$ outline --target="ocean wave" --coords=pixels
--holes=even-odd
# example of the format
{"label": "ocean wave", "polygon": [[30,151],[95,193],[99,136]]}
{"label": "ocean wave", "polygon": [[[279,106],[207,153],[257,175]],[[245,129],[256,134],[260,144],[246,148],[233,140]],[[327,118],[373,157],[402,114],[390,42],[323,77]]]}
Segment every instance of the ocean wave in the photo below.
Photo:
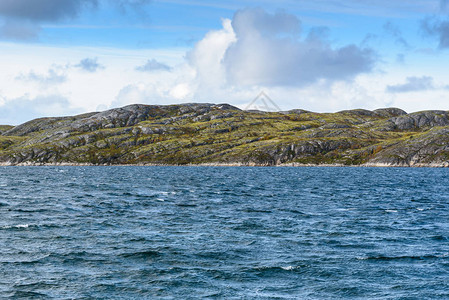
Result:
{"label": "ocean wave", "polygon": [[134,252],[124,253],[120,254],[120,256],[126,258],[145,259],[156,257],[161,255],[162,254],[157,251],[152,250],[148,250],[146,251]]}
{"label": "ocean wave", "polygon": [[22,230],[35,229],[39,229],[58,228],[63,227],[63,225],[51,223],[47,223],[49,224],[26,224],[8,225],[4,225],[0,226],[0,229],[8,230],[9,229]]}
{"label": "ocean wave", "polygon": [[286,272],[293,272],[297,271],[302,270],[306,267],[305,266],[301,266],[297,265],[298,266],[290,265],[286,265],[284,266],[267,266],[255,267],[250,270],[250,271],[254,271],[258,273],[262,273],[266,275],[269,275],[273,273]]}
{"label": "ocean wave", "polygon": [[18,290],[19,291],[14,291],[14,292],[11,296],[11,298],[20,299],[42,299],[49,298],[49,296],[45,294],[37,292],[30,291],[26,291]]}
{"label": "ocean wave", "polygon": [[178,203],[177,205],[176,203],[176,206],[183,207],[197,207],[197,205],[195,204],[182,203]]}
{"label": "ocean wave", "polygon": [[250,213],[270,213],[274,212],[270,210],[254,209],[241,209],[243,210],[238,210],[238,211]]}
{"label": "ocean wave", "polygon": [[444,241],[449,240],[449,238],[445,236],[441,235],[434,235],[436,236],[432,236],[431,239],[437,241]]}
{"label": "ocean wave", "polygon": [[381,256],[375,256],[359,257],[356,259],[361,260],[384,261],[391,261],[412,260],[430,260],[441,259],[445,259],[449,258],[449,254],[445,254],[441,255],[423,255],[417,256],[413,255],[395,256],[385,256],[379,255]]}
{"label": "ocean wave", "polygon": [[[415,170],[423,173],[423,184],[416,188],[408,186],[409,174],[400,170],[368,170],[360,176],[359,169],[301,169],[296,172],[312,174],[310,179],[304,179],[301,186],[289,184],[295,169],[193,169],[187,168],[171,169],[134,168],[126,169],[85,167],[82,175],[78,168],[67,168],[69,174],[53,179],[46,168],[11,169],[3,175],[13,182],[21,182],[26,175],[49,179],[33,186],[18,186],[13,192],[10,186],[2,190],[0,199],[2,251],[0,262],[0,298],[40,299],[107,298],[111,295],[121,299],[186,298],[190,299],[203,297],[235,299],[272,298],[284,299],[399,298],[412,292],[417,299],[446,298],[448,286],[444,271],[449,267],[449,236],[445,226],[449,208],[447,196],[449,181],[445,170]],[[429,202],[412,203],[409,199],[422,192]],[[251,196],[242,196],[247,181],[254,186]],[[279,192],[275,199],[265,197],[265,192]],[[20,294],[24,291],[39,292],[50,296]],[[340,192],[345,183],[349,185],[348,191]],[[154,181],[149,183],[144,180],[150,174]],[[42,213],[29,211],[38,209],[49,209]],[[179,193],[173,197],[170,190],[175,190]],[[438,179],[427,184],[429,177]],[[427,172],[438,172],[433,176],[428,176]],[[196,193],[188,193],[191,185]],[[198,205],[191,209],[182,205]],[[406,182],[391,182],[405,178]],[[398,210],[391,214],[385,210]],[[229,175],[232,180],[222,180]]]}
{"label": "ocean wave", "polygon": [[72,251],[74,252],[60,253],[51,253],[41,258],[28,262],[31,264],[41,263],[46,264],[71,264],[83,262],[87,262],[99,264],[103,263],[109,260],[107,255],[96,253],[84,251]]}
{"label": "ocean wave", "polygon": [[23,289],[27,289],[34,288],[32,289],[46,288],[50,288],[54,286],[55,286],[55,284],[51,284],[45,281],[35,281],[37,282],[23,283],[16,284],[12,287],[19,290]]}
{"label": "ocean wave", "polygon": [[4,261],[0,261],[0,264],[15,265],[29,265],[38,264],[42,262],[42,261],[46,259],[51,255],[47,255],[37,258],[33,257],[33,259],[25,260],[16,260],[10,261],[8,260]]}
{"label": "ocean wave", "polygon": [[51,210],[43,208],[30,209],[19,208],[15,209],[12,209],[12,211],[26,213],[39,213],[48,212]]}
{"label": "ocean wave", "polygon": [[27,229],[36,225],[24,224],[19,224],[17,225],[6,225],[0,226],[0,229]]}

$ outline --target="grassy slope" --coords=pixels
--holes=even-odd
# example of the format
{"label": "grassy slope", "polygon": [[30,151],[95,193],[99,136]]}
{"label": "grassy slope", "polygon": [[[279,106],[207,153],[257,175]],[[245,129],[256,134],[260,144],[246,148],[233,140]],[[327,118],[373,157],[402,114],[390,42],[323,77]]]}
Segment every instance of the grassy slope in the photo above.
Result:
{"label": "grassy slope", "polygon": [[366,115],[357,111],[352,111],[329,114],[307,113],[268,113],[246,112],[237,110],[225,111],[214,109],[206,113],[198,114],[186,114],[176,111],[152,117],[133,126],[85,131],[64,130],[68,127],[66,119],[52,121],[52,128],[28,133],[24,136],[0,136],[0,161],[21,162],[70,162],[74,163],[113,164],[153,163],[164,164],[231,163],[251,163],[265,165],[288,163],[324,164],[332,163],[355,165],[371,162],[389,162],[395,164],[408,164],[424,145],[433,149],[422,161],[427,163],[448,161],[449,151],[444,150],[449,141],[445,127],[406,130],[388,130],[388,121],[392,116]]}

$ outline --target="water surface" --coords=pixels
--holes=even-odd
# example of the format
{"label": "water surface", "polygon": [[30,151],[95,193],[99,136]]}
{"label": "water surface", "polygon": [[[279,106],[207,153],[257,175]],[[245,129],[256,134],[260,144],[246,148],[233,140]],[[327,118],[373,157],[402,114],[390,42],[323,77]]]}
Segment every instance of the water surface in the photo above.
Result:
{"label": "water surface", "polygon": [[197,298],[267,299],[449,299],[449,182],[447,169],[353,168],[274,168],[190,167],[1,167],[0,175],[0,298],[27,299],[182,299]]}

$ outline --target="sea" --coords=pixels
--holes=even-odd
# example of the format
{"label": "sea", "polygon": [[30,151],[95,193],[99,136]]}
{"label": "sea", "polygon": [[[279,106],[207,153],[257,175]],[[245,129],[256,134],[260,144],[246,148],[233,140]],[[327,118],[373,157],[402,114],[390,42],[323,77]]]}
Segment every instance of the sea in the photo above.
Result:
{"label": "sea", "polygon": [[449,299],[449,170],[426,168],[287,167],[152,167],[117,166],[81,167],[0,167],[0,299]]}

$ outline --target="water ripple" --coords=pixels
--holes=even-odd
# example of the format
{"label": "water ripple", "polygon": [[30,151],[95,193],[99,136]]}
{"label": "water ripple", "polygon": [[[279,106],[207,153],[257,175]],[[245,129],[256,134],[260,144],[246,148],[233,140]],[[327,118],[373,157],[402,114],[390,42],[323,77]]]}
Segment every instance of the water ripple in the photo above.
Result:
{"label": "water ripple", "polygon": [[0,298],[25,299],[194,299],[198,298],[265,299],[404,299],[412,295],[417,299],[449,299],[449,177],[446,169],[354,168],[255,168],[151,167],[0,167]]}

